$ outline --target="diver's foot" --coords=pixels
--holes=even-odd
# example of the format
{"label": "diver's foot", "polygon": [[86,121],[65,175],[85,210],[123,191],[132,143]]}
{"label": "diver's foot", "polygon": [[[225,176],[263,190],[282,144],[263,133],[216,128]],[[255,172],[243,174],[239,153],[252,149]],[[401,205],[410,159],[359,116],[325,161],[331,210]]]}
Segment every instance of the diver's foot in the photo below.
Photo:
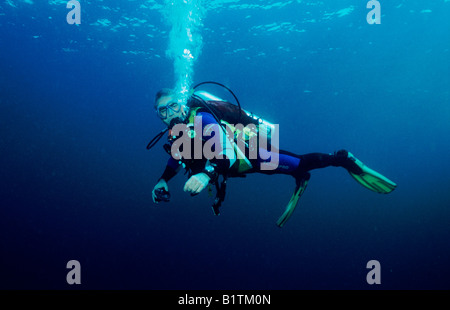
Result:
{"label": "diver's foot", "polygon": [[351,153],[346,150],[340,150],[334,153],[335,161],[335,166],[342,167],[346,169],[351,173],[358,175],[360,175],[364,172],[360,165],[357,164],[357,160],[355,156]]}
{"label": "diver's foot", "polygon": [[296,183],[296,187],[302,186],[302,185],[305,181],[309,181],[309,180],[311,176],[309,172],[306,172],[299,175],[295,176]]}

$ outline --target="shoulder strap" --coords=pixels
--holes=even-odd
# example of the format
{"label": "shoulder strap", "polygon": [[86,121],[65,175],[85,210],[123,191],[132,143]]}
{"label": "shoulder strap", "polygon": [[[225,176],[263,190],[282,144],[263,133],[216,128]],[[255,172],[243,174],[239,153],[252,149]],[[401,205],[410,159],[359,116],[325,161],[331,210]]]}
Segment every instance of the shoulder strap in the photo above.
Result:
{"label": "shoulder strap", "polygon": [[195,107],[191,108],[189,112],[188,123],[194,123],[195,117],[201,108],[202,107]]}

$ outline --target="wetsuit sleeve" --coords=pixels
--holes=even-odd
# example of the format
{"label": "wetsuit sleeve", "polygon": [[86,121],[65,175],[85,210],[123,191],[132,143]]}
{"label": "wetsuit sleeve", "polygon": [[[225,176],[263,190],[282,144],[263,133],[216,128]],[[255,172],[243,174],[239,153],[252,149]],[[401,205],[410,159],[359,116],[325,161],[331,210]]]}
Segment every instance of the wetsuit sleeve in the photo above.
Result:
{"label": "wetsuit sleeve", "polygon": [[177,174],[180,164],[176,160],[171,157],[170,157],[168,161],[165,169],[162,175],[159,179],[160,180],[162,179],[167,182],[171,179]]}
{"label": "wetsuit sleeve", "polygon": [[[215,143],[214,146],[220,146],[220,141],[217,135],[219,133],[223,136],[221,149],[215,152],[218,156],[213,157],[215,158],[210,159],[210,163],[215,167],[215,171],[219,173],[226,173],[236,160],[236,158],[233,147],[229,140],[223,134],[221,127],[216,120],[212,114],[205,112],[201,112],[196,115],[195,122],[201,121],[202,128],[203,134],[204,144],[211,139],[215,139]],[[208,132],[211,132],[211,135],[208,135]]]}

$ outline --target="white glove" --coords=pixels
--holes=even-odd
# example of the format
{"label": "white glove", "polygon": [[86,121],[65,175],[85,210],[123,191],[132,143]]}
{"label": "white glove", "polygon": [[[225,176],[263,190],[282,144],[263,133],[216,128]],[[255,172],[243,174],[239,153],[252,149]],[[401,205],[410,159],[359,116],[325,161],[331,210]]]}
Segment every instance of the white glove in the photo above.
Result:
{"label": "white glove", "polygon": [[154,203],[159,203],[156,200],[157,197],[156,196],[155,191],[160,188],[164,188],[167,191],[169,191],[168,186],[165,180],[161,179],[160,179],[158,183],[157,183],[153,189],[152,194],[152,198]]}
{"label": "white glove", "polygon": [[203,173],[199,173],[190,177],[188,181],[186,182],[184,187],[184,191],[193,194],[197,194],[201,192],[208,184],[210,180],[210,178],[207,174]]}

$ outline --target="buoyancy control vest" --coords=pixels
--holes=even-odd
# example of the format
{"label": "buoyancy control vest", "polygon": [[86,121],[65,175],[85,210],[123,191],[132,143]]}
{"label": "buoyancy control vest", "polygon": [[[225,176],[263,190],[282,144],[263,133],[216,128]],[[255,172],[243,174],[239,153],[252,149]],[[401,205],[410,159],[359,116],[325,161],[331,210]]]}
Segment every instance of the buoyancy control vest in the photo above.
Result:
{"label": "buoyancy control vest", "polygon": [[234,151],[235,161],[229,172],[230,176],[235,176],[247,172],[252,169],[252,165],[249,159],[256,159],[258,150],[258,139],[262,135],[264,139],[270,140],[274,125],[255,115],[243,109],[238,106],[213,95],[205,91],[195,91],[188,102],[190,110],[187,120],[188,126],[193,126],[196,116],[201,112],[206,112],[212,114],[220,125],[226,138],[230,141]]}

